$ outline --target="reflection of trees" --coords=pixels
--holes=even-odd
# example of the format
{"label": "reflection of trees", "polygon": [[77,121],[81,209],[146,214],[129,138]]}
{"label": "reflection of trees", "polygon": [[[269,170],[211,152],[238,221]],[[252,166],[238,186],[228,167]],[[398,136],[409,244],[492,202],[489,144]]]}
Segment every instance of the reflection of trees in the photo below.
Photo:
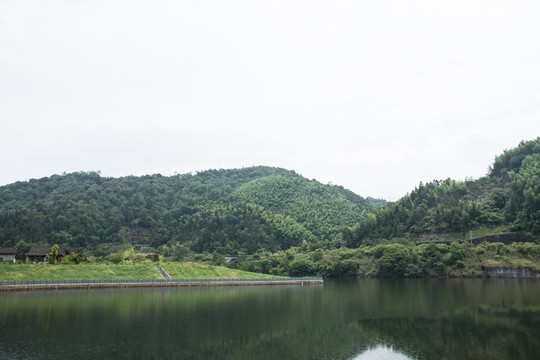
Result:
{"label": "reflection of trees", "polygon": [[539,358],[540,308],[537,283],[500,281],[438,281],[370,280],[355,282],[328,282],[322,287],[180,289],[45,293],[6,295],[0,297],[0,323],[5,330],[0,338],[0,351],[16,354],[12,358],[42,357],[54,353],[61,358],[77,352],[79,358],[132,358],[143,357],[197,359],[266,359],[287,358],[310,359],[347,359],[377,345],[388,346],[412,358],[425,359],[520,359]]}
{"label": "reflection of trees", "polygon": [[540,353],[540,344],[538,343],[540,312],[531,313],[526,311],[516,315],[515,309],[509,309],[505,312],[499,311],[496,317],[491,314],[479,313],[477,325],[475,310],[471,309],[463,316],[444,316],[438,319],[416,318],[410,319],[406,318],[366,319],[361,321],[362,326],[367,334],[374,333],[379,334],[380,342],[414,358],[423,359],[435,359],[439,358],[454,359],[536,359]]}

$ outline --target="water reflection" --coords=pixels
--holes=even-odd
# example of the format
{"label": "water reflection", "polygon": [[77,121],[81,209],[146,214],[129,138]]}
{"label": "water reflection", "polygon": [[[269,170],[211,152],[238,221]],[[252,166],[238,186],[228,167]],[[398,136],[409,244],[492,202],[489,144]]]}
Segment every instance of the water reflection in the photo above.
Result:
{"label": "water reflection", "polygon": [[78,358],[155,358],[216,359],[352,359],[391,355],[395,358],[430,359],[443,357],[449,359],[534,359],[540,357],[540,282],[514,280],[373,280],[327,281],[324,286],[149,289],[37,292],[0,295],[0,358],[23,359],[34,358],[47,359],[72,357],[76,353]]}
{"label": "water reflection", "polygon": [[391,348],[384,346],[377,346],[377,347],[367,350],[350,360],[410,360],[411,358],[401,353],[395,351]]}

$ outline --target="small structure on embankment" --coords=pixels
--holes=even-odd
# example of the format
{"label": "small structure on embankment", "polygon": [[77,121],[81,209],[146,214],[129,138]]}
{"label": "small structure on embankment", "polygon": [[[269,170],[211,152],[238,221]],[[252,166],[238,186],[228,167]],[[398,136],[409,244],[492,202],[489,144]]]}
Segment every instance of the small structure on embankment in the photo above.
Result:
{"label": "small structure on embankment", "polygon": [[16,248],[0,248],[0,262],[4,262],[4,261],[8,262],[12,262],[15,263],[15,258],[17,253]]}
{"label": "small structure on embankment", "polygon": [[[27,264],[34,263],[42,263],[47,262],[47,255],[51,253],[53,245],[45,245],[43,246],[31,246],[29,250],[26,254],[26,258],[25,260]],[[60,245],[58,248],[58,258],[59,260],[64,257],[71,254],[76,254],[80,256],[84,256],[84,249],[80,248],[71,247]]]}

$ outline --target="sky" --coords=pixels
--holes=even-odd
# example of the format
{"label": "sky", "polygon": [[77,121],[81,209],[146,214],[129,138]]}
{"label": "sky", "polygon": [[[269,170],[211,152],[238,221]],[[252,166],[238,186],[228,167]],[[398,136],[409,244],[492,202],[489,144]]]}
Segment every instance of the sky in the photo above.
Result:
{"label": "sky", "polygon": [[77,171],[100,171],[103,176],[188,173],[212,169],[225,169],[264,165],[290,169],[310,179],[343,186],[362,196],[397,200],[423,182],[451,178],[460,180],[483,177],[497,154],[540,136],[540,49],[538,45],[540,1],[457,0],[445,1],[339,1],[250,1],[151,1],[1,0],[0,11],[0,185]]}

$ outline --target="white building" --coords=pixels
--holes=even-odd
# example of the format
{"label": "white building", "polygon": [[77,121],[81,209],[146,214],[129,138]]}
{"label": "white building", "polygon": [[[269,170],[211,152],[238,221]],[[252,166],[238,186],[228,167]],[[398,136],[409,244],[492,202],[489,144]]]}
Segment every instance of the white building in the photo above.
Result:
{"label": "white building", "polygon": [[12,261],[14,264],[15,262],[15,257],[17,253],[17,252],[15,248],[0,248],[0,261]]}

